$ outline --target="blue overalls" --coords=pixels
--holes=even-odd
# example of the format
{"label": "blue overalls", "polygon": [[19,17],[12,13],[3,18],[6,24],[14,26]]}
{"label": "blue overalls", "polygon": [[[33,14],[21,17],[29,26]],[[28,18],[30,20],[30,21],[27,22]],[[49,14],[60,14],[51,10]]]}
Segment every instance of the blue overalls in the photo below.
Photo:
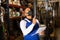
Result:
{"label": "blue overalls", "polygon": [[[30,33],[24,36],[24,40],[39,40],[39,36],[40,35],[36,34],[32,36],[32,34],[34,34],[37,30],[39,27],[38,23],[37,22],[33,29]],[[29,21],[25,20],[27,23],[26,24],[26,28],[27,28],[33,23],[31,22],[27,22]]]}

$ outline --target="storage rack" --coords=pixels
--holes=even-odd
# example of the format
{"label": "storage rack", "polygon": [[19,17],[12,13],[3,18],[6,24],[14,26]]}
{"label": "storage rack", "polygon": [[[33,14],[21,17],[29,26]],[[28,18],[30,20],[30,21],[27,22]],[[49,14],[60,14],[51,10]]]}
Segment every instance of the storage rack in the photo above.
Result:
{"label": "storage rack", "polygon": [[[17,24],[18,22],[17,26],[18,24],[17,29],[19,27],[19,23],[22,17],[21,14],[19,16],[15,16],[10,18],[9,8],[13,8],[11,9],[15,8],[16,9],[14,10],[19,9],[24,7],[22,6],[11,4],[9,4],[9,0],[1,0],[1,6],[5,9],[4,20],[4,30],[6,30],[4,33],[5,38],[3,39],[6,40],[15,40],[14,37],[15,36],[17,39],[18,34],[19,36],[22,34],[19,34],[21,32],[19,28],[19,33],[17,34],[13,36],[12,37],[13,32],[11,35],[11,26],[13,28],[13,24],[10,23],[14,23],[16,21]],[[16,31],[13,29],[12,29],[12,31]],[[22,40],[21,37],[20,39]],[[19,0],[19,1],[20,1],[21,0]],[[19,10],[19,12],[20,12],[20,11]]]}
{"label": "storage rack", "polygon": [[[49,3],[52,3],[52,10],[51,13],[52,15],[50,15],[49,10],[46,10],[45,7],[42,8],[40,7],[41,5],[40,6],[38,5],[39,7],[41,8],[39,9],[39,12],[40,12],[40,21],[43,21],[41,22],[42,23],[44,22],[45,25],[47,26],[47,29],[45,30],[46,31],[46,34],[45,35],[47,35],[48,37],[44,37],[47,38],[47,39],[44,40],[55,40],[55,38],[56,36],[55,36],[55,27],[56,27],[55,22],[57,18],[58,12],[57,11],[59,10],[57,10],[59,8],[55,7],[57,5],[55,3],[59,1],[49,1],[49,0],[46,0],[46,1],[39,1],[39,2],[43,2],[44,3],[44,2],[47,3],[47,7],[48,7]],[[53,29],[53,36],[50,35],[49,32],[52,31],[51,29]],[[55,15],[53,14],[53,10],[55,10],[57,13],[55,13]],[[50,37],[49,36],[51,36],[52,39],[50,39]],[[41,13],[42,10],[43,12]],[[45,17],[43,18],[43,17]],[[45,6],[46,6],[46,5]],[[56,10],[57,10],[57,11]],[[45,11],[45,12],[44,11]],[[43,13],[44,12],[44,13]],[[50,16],[49,16],[50,15]],[[54,15],[54,16],[53,16]],[[52,27],[52,28],[51,28]]]}

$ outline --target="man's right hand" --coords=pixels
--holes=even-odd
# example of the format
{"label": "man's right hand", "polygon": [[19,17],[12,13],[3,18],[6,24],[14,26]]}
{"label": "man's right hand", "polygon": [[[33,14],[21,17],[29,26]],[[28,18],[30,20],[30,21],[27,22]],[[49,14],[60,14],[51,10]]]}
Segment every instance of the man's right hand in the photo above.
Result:
{"label": "man's right hand", "polygon": [[32,21],[33,24],[36,24],[36,17],[34,17]]}

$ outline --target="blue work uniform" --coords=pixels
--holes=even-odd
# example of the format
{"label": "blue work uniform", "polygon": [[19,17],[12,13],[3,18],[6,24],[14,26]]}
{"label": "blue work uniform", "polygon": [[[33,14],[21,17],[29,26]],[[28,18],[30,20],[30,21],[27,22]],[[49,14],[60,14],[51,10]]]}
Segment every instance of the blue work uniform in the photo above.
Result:
{"label": "blue work uniform", "polygon": [[[39,35],[37,34],[33,35],[35,32],[36,34],[36,32],[39,27],[38,23],[36,23],[32,31],[28,34],[24,36],[24,40],[39,40]],[[29,22],[26,20],[25,19],[26,23],[26,28],[28,28],[32,23],[33,22]]]}

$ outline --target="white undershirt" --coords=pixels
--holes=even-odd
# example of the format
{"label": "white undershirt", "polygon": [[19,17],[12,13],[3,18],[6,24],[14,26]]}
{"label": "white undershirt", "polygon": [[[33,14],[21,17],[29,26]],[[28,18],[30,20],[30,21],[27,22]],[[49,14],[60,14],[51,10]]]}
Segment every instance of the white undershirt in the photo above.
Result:
{"label": "white undershirt", "polygon": [[[33,29],[35,24],[32,23],[27,29],[26,27],[26,23],[28,22],[24,21],[27,20],[29,23],[30,21],[29,20],[25,18],[25,19],[26,20],[21,20],[20,25],[20,27],[24,36],[30,33]],[[36,18],[36,21],[39,25],[39,22]]]}

